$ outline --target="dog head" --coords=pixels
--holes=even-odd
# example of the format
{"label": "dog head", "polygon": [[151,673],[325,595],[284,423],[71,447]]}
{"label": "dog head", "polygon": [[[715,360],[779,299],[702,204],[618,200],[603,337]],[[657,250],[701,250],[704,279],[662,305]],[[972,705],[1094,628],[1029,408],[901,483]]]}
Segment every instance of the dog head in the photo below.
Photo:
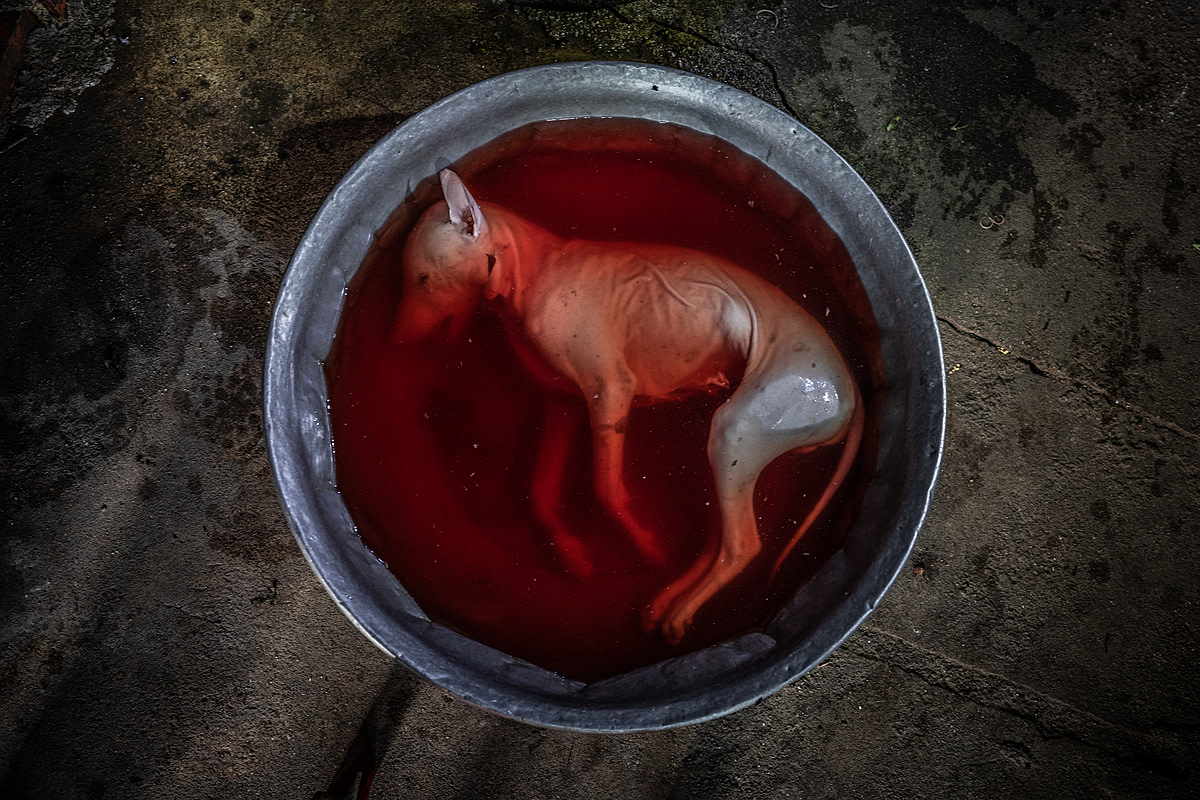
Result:
{"label": "dog head", "polygon": [[425,339],[447,320],[446,336],[452,339],[460,334],[479,298],[495,260],[490,253],[491,238],[486,220],[479,206],[459,177],[450,170],[442,170],[440,178],[445,200],[434,205],[423,214],[409,235],[402,256],[404,289],[393,338],[399,343]]}

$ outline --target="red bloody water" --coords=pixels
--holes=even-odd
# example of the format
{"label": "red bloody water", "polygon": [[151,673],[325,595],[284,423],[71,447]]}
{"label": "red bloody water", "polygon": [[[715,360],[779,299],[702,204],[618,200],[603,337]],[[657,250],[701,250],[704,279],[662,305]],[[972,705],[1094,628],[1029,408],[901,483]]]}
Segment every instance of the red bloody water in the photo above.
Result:
{"label": "red bloody water", "polygon": [[[620,527],[603,512],[591,489],[591,440],[583,402],[565,380],[555,389],[529,372],[514,350],[515,327],[501,301],[482,302],[460,340],[397,345],[389,337],[402,290],[400,254],[405,234],[424,207],[412,202],[397,213],[351,286],[334,352],[327,363],[338,485],[365,543],[387,564],[430,617],[483,642],[571,678],[594,680],[719,642],[762,626],[840,545],[874,460],[870,426],[855,471],[772,584],[769,570],[831,478],[842,445],[780,457],[760,478],[755,499],[764,550],[742,575],[701,609],[683,643],[674,647],[642,626],[642,613],[659,591],[715,545],[720,532],[706,447],[709,420],[729,391],[634,408],[628,430],[625,476],[637,515],[660,534],[667,564],[644,564]],[[544,122],[513,134],[454,165],[478,200],[496,202],[565,237],[684,245],[726,257],[773,280],[825,325],[859,379],[868,404],[881,380],[875,322],[844,248],[807,203],[773,173],[715,139],[668,125],[626,120]],[[540,435],[550,419],[578,424],[564,478],[563,517],[582,541],[595,570],[588,578],[567,573],[531,508]],[[430,180],[416,192],[428,202],[441,198]]]}

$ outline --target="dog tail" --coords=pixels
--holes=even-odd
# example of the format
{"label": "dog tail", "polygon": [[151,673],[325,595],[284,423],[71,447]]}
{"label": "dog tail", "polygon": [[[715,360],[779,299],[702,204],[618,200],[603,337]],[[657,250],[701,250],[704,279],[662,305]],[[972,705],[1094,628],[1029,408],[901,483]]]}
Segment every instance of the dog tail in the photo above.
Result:
{"label": "dog tail", "polygon": [[776,560],[768,581],[768,586],[773,584],[783,564],[796,546],[819,517],[847,476],[855,460],[862,441],[865,417],[865,411],[862,396],[856,384],[852,384],[854,388],[854,409],[850,418],[838,437],[845,435],[844,448],[829,484],[818,499],[810,512]]}

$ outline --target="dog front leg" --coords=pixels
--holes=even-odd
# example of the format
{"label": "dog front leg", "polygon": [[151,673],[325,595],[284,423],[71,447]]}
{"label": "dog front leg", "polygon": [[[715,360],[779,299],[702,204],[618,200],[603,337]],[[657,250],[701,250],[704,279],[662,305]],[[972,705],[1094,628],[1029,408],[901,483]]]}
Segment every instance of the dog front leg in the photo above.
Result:
{"label": "dog front leg", "polygon": [[548,533],[560,562],[571,574],[583,577],[592,574],[593,566],[582,543],[576,535],[569,530],[563,519],[563,490],[564,476],[572,442],[583,421],[582,412],[575,403],[552,400],[548,405],[545,422],[533,475],[532,498],[535,514]]}
{"label": "dog front leg", "polygon": [[623,374],[588,392],[588,401],[593,438],[594,460],[594,483],[597,496],[609,512],[623,527],[641,554],[653,564],[665,563],[665,556],[656,535],[637,520],[631,509],[631,498],[624,481],[624,445],[629,413],[634,395],[635,382],[632,374]]}

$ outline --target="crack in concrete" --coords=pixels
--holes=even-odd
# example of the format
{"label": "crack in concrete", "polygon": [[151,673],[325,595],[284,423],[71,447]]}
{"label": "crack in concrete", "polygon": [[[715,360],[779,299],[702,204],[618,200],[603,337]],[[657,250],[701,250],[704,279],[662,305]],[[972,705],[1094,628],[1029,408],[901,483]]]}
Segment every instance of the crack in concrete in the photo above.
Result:
{"label": "crack in concrete", "polygon": [[[670,32],[691,38],[704,45],[720,52],[740,55],[766,71],[770,78],[771,86],[777,96],[779,105],[791,116],[798,119],[797,113],[789,102],[786,94],[783,90],[780,75],[774,64],[751,51],[737,46],[721,42],[700,32],[670,22],[655,16],[648,16],[641,20],[632,18],[623,13],[616,7],[603,7],[587,13],[603,13],[627,28],[633,28],[647,24],[653,25]],[[544,23],[539,22],[549,38],[558,41]]]}
{"label": "crack in concrete", "polygon": [[649,21],[675,33],[691,37],[719,51],[735,53],[748,59],[766,70],[770,76],[772,85],[782,107],[789,115],[798,120],[798,114],[791,106],[782,88],[780,77],[776,68],[771,62],[746,49],[723,43],[703,34],[682,27],[678,27],[655,17],[647,17]]}
{"label": "crack in concrete", "polygon": [[1132,730],[1110,722],[1059,699],[960,661],[944,654],[923,648],[899,636],[872,626],[862,626],[859,635],[850,638],[841,647],[856,656],[892,666],[932,686],[943,689],[976,704],[1014,715],[1031,723],[1044,741],[1068,738],[1110,754],[1133,761],[1148,770],[1172,780],[1184,780],[1190,774],[1188,755],[1183,748],[1156,736]]}
{"label": "crack in concrete", "polygon": [[1019,352],[978,331],[969,328],[950,317],[938,314],[937,319],[964,336],[975,339],[996,348],[999,352],[1027,365],[1037,374],[1077,386],[1101,397],[1113,405],[1126,410],[1149,423],[1167,430],[1192,441],[1200,441],[1200,435],[1162,418],[1142,407],[1118,397],[1092,381],[1072,375],[1056,367],[1040,361],[1031,356]]}
{"label": "crack in concrete", "polygon": [[222,620],[215,615],[207,615],[192,611],[184,605],[164,602],[160,602],[161,607],[176,611],[190,618],[211,624],[215,626],[222,626]]}

